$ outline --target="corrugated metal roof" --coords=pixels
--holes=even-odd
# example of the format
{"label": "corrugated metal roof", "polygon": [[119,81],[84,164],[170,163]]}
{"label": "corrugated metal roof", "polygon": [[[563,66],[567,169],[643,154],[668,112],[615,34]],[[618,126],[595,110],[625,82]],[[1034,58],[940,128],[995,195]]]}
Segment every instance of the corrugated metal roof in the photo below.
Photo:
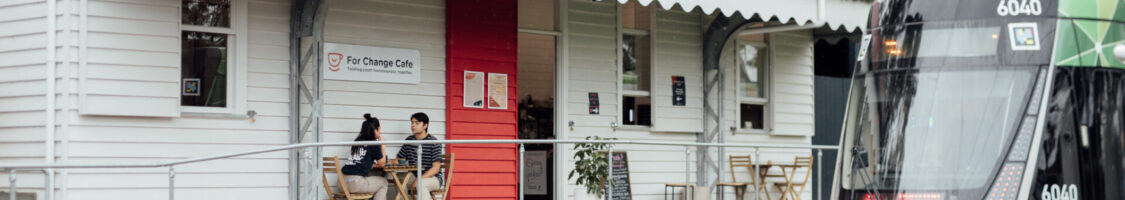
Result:
{"label": "corrugated metal roof", "polygon": [[[782,21],[792,21],[817,24],[823,23],[835,30],[852,31],[865,30],[871,3],[857,0],[824,0],[825,5],[824,16],[818,16],[818,0],[637,0],[641,5],[648,6],[655,2],[666,10],[678,10],[688,12],[698,8],[707,15],[717,12],[729,17],[739,13],[746,19],[756,15],[763,19],[777,18]],[[631,0],[616,0],[623,4]]]}

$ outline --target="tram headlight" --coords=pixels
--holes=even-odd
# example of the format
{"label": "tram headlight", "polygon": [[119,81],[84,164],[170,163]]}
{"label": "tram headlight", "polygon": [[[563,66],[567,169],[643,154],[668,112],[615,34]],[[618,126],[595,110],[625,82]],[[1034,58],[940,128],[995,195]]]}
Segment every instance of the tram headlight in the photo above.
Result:
{"label": "tram headlight", "polygon": [[1125,63],[1125,45],[1119,44],[1115,46],[1113,51],[1116,59],[1120,62]]}
{"label": "tram headlight", "polygon": [[994,181],[993,185],[989,191],[987,197],[988,200],[1012,200],[1016,199],[1019,193],[1020,184],[1022,180],[1023,172],[1025,165],[1022,163],[1006,163]]}

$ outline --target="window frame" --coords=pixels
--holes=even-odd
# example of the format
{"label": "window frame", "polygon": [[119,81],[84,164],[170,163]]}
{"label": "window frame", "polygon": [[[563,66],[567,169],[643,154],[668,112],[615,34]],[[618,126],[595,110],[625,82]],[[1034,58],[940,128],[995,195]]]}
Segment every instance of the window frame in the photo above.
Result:
{"label": "window frame", "polygon": [[[771,35],[767,33],[762,33],[765,42],[749,41],[742,40],[738,38],[738,34],[735,34],[734,43],[734,47],[732,51],[735,62],[734,69],[737,76],[734,81],[736,101],[735,117],[736,121],[735,128],[736,132],[740,133],[763,134],[772,134],[773,130],[773,108],[771,103],[772,93],[772,71],[775,54]],[[741,77],[743,73],[743,67],[740,65],[744,62],[739,54],[742,45],[748,45],[766,48],[766,58],[764,66],[760,71],[766,76],[760,81],[763,85],[761,89],[764,97],[745,97],[740,93]],[[762,106],[763,114],[762,125],[762,129],[742,128],[742,104]]]}
{"label": "window frame", "polygon": [[[650,30],[626,28],[623,23],[624,17],[624,4],[616,4],[616,42],[615,47],[617,56],[615,57],[617,81],[616,79],[617,102],[616,111],[617,115],[616,119],[615,126],[632,130],[646,130],[651,129],[652,125],[656,120],[656,108],[652,93],[653,87],[656,83],[653,79],[654,71],[653,60],[655,56],[651,55],[655,52],[655,41]],[[647,80],[641,79],[648,82],[648,86],[647,90],[628,90],[624,89],[624,67],[623,60],[624,50],[620,47],[623,43],[625,36],[635,36],[639,42],[641,38],[645,38],[649,42],[648,49],[649,55],[646,61],[649,64],[647,68],[648,72]],[[649,113],[650,113],[649,125],[628,125],[624,124],[626,116],[622,114],[624,110],[625,97],[648,98],[650,107]],[[648,19],[655,19],[655,12],[649,12]],[[652,23],[656,20],[648,20]],[[649,27],[655,27],[651,23]]]}
{"label": "window frame", "polygon": [[[226,28],[184,24],[182,2],[177,6],[178,12],[180,40],[182,41],[182,35],[185,31],[210,33],[227,35],[227,54],[226,67],[227,71],[226,98],[226,107],[211,107],[182,105],[182,101],[178,105],[181,114],[190,115],[246,115],[247,94],[246,89],[247,82],[248,16],[248,1],[231,0],[230,27]],[[178,69],[181,74],[184,66],[180,65]],[[183,81],[181,76],[179,82],[182,90]],[[182,46],[177,54],[182,57]]]}

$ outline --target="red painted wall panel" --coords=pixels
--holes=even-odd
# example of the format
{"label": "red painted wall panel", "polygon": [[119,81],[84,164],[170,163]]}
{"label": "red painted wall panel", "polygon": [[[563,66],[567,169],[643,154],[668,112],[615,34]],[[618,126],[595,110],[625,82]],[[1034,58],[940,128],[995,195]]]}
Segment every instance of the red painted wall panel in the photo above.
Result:
{"label": "red painted wall panel", "polygon": [[[447,110],[447,139],[513,139],[517,138],[517,62],[517,0],[457,0],[446,2]],[[505,199],[509,200],[518,199],[517,181],[517,150],[515,145],[505,144],[459,144],[448,146],[448,151],[457,154],[457,158],[450,196],[454,199]],[[467,108],[462,106],[463,93],[463,73],[467,70],[489,73],[502,73],[508,75],[508,84],[507,109]]]}

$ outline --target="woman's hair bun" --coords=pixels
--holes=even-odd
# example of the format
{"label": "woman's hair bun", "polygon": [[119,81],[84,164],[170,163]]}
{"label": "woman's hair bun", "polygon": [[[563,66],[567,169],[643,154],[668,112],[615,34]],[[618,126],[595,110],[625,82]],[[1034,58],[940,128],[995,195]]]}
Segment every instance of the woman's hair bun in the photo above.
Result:
{"label": "woman's hair bun", "polygon": [[365,120],[371,120],[372,118],[370,113],[365,113],[364,116]]}

